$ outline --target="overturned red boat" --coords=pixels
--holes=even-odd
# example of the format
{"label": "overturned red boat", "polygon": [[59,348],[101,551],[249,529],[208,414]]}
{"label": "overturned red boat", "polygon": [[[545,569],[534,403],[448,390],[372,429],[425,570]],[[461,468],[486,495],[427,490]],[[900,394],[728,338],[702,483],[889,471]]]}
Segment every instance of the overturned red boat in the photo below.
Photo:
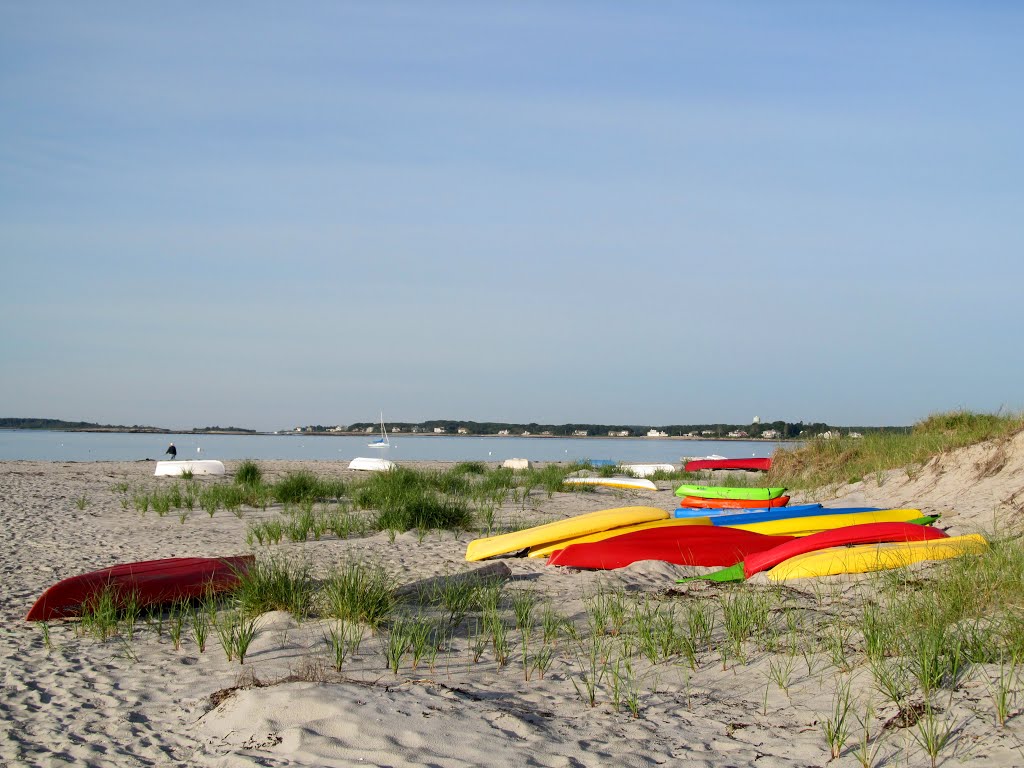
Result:
{"label": "overturned red boat", "polygon": [[197,597],[233,589],[254,561],[252,555],[218,558],[172,558],[122,564],[67,578],[48,588],[34,604],[26,617],[27,621],[43,621],[80,616],[90,600],[97,598],[105,589],[113,590],[116,599],[123,601],[132,599],[139,607]]}
{"label": "overturned red boat", "polygon": [[696,459],[685,462],[684,471],[693,472],[704,470],[734,470],[757,471],[766,471],[770,469],[772,462],[772,458],[726,459]]}

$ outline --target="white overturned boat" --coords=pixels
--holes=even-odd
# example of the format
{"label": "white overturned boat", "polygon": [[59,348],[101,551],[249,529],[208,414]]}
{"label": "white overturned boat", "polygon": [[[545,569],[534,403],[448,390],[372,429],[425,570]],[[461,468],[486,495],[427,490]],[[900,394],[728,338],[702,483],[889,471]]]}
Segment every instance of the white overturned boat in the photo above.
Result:
{"label": "white overturned boat", "polygon": [[674,465],[669,463],[656,463],[652,464],[625,464],[621,465],[622,470],[626,471],[636,477],[646,478],[660,471],[670,473],[675,471]]}
{"label": "white overturned boat", "polygon": [[154,476],[180,476],[189,471],[194,476],[206,475],[211,476],[221,476],[225,474],[225,466],[220,460],[170,460],[166,461],[157,461]]}
{"label": "white overturned boat", "polygon": [[353,470],[374,471],[388,471],[396,468],[396,464],[388,459],[368,457],[356,457],[349,463],[348,468]]}

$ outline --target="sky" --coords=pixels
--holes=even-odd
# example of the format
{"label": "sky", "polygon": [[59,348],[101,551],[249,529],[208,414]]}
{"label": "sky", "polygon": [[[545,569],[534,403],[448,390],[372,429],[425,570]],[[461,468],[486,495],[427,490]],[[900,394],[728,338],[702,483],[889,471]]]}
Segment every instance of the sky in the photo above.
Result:
{"label": "sky", "polygon": [[273,430],[299,425],[434,419],[549,423],[694,424],[784,420],[863,426],[909,424],[941,410],[1018,411],[1024,408],[1024,248],[1024,5],[1013,2],[508,2],[93,3],[0,1],[0,415],[184,428],[218,425]]}

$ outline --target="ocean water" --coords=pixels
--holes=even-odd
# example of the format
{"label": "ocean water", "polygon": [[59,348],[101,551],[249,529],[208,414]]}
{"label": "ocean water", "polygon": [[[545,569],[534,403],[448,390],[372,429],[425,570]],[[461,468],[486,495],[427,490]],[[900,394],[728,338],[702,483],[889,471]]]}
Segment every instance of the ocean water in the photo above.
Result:
{"label": "ocean water", "polygon": [[276,435],[211,435],[69,432],[25,430],[0,430],[0,460],[77,461],[125,461],[162,459],[169,442],[176,444],[178,459],[330,460],[347,461],[358,456],[384,457],[396,461],[502,461],[509,458],[522,458],[538,461],[611,460],[618,462],[658,463],[679,463],[682,458],[716,454],[730,458],[767,457],[782,444],[768,441],[719,441],[633,438],[574,438],[442,436],[401,434],[390,435],[391,447],[383,449],[367,446],[376,435],[348,436],[288,434]]}

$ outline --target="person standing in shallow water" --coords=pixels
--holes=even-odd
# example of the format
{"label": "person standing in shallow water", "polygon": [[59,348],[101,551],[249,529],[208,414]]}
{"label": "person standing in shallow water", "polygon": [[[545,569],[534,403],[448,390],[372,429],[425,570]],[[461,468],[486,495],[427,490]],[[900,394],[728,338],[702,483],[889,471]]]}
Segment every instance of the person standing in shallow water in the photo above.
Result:
{"label": "person standing in shallow water", "polygon": [[176,458],[177,451],[172,441],[164,454],[169,455],[172,460]]}

